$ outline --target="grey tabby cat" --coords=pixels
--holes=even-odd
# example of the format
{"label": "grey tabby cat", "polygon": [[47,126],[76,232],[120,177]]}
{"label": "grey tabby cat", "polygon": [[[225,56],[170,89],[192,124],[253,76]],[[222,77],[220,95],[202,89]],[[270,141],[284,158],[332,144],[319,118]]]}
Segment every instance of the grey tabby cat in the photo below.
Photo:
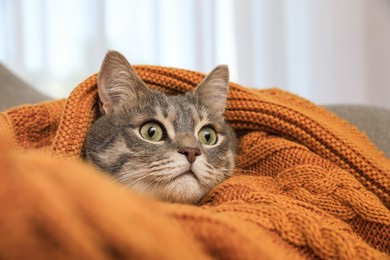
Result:
{"label": "grey tabby cat", "polygon": [[124,56],[117,52],[109,51],[104,60],[98,78],[98,90],[100,102],[100,109],[102,116],[96,120],[89,130],[84,146],[84,155],[86,159],[113,176],[116,180],[129,186],[133,189],[161,200],[184,203],[196,203],[214,187],[232,174],[234,166],[235,146],[235,135],[231,128],[225,123],[223,115],[226,103],[228,88],[228,66],[218,66],[201,82],[193,92],[189,92],[183,95],[169,96],[160,91],[150,89],[136,74]]}

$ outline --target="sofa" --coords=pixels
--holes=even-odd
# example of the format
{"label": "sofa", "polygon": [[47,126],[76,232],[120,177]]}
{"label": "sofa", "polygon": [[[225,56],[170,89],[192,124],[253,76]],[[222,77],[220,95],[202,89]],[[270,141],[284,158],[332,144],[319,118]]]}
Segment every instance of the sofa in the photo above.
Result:
{"label": "sofa", "polygon": [[[195,205],[168,203],[144,196],[115,181],[109,174],[105,174],[82,160],[83,154],[82,146],[89,128],[97,118],[97,75],[93,74],[77,85],[67,99],[54,100],[33,105],[18,106],[0,113],[0,213],[0,232],[6,236],[0,236],[0,259],[22,259],[34,257],[40,259],[78,258],[87,259],[259,259],[387,259],[390,255],[390,160],[358,129],[328,110],[312,103],[288,92],[277,89],[252,90],[231,82],[225,117],[237,133],[238,147],[233,175],[214,188]],[[182,93],[194,88],[205,76],[201,73],[175,68],[142,65],[134,67],[137,74],[152,88],[171,93]],[[351,115],[357,125],[366,120],[353,115],[356,108],[348,106],[349,111],[342,107],[335,107],[345,112],[344,117]],[[29,101],[30,96],[20,102],[20,96],[5,98],[13,106]],[[384,125],[383,120],[367,123],[374,134],[378,134],[376,128]],[[384,115],[374,110],[369,118]],[[36,98],[47,99],[34,91]],[[17,85],[14,81],[10,89]]]}

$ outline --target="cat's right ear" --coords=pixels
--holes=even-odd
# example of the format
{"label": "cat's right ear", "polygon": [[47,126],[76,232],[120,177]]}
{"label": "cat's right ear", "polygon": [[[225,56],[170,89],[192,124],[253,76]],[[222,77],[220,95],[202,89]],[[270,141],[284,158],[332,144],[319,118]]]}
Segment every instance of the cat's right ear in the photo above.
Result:
{"label": "cat's right ear", "polygon": [[203,79],[195,89],[195,94],[199,99],[207,108],[210,112],[218,116],[223,116],[225,110],[228,92],[229,86],[229,70],[227,65],[219,65]]}
{"label": "cat's right ear", "polygon": [[146,84],[139,78],[125,57],[120,53],[116,51],[109,51],[105,57],[98,75],[98,82],[99,105],[100,111],[103,115],[106,114],[111,113],[119,108],[125,103],[134,103],[141,98],[149,93],[150,91]]}

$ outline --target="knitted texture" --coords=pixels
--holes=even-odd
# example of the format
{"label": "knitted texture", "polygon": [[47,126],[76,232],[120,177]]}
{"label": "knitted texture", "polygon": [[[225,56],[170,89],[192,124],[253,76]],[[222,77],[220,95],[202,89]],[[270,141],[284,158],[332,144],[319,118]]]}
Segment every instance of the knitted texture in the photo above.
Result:
{"label": "knitted texture", "polygon": [[[390,259],[390,161],[358,130],[334,115],[301,98],[277,89],[253,90],[231,83],[225,117],[235,130],[239,138],[239,146],[234,175],[215,188],[196,206],[163,203],[144,197],[119,184],[113,183],[109,177],[79,160],[86,132],[95,118],[97,95],[95,74],[77,86],[68,99],[14,108],[0,114],[0,136],[7,140],[0,143],[0,231],[7,236],[0,236],[0,259],[25,258],[33,255],[37,258],[154,258],[201,259],[205,258],[258,259],[340,258],[347,259]],[[193,89],[203,78],[204,74],[178,69],[149,66],[138,66],[135,71],[151,87],[173,95]]]}

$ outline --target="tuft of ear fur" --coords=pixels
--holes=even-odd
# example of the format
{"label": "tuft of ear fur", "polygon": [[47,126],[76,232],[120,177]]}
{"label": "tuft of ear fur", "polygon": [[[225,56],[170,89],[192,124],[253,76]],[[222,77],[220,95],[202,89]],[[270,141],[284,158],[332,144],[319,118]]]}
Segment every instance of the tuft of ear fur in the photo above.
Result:
{"label": "tuft of ear fur", "polygon": [[210,112],[219,116],[223,116],[225,110],[228,91],[229,85],[229,71],[227,65],[219,65],[210,72],[199,84],[195,90],[195,95],[197,95],[200,101]]}
{"label": "tuft of ear fur", "polygon": [[125,57],[121,53],[114,51],[109,51],[105,57],[98,75],[98,91],[100,102],[100,109],[102,114],[106,114],[111,113],[125,103],[131,102],[131,103],[135,102],[150,92],[148,87],[137,75]]}

